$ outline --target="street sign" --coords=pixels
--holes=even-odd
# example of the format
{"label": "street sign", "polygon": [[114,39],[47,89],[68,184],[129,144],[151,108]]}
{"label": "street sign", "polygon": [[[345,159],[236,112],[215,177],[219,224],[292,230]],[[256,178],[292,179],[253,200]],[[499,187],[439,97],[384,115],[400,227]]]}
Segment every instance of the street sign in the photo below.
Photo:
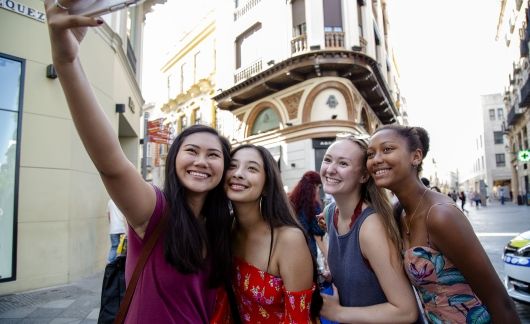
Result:
{"label": "street sign", "polygon": [[522,150],[518,152],[518,160],[521,162],[529,162],[530,160],[530,150]]}

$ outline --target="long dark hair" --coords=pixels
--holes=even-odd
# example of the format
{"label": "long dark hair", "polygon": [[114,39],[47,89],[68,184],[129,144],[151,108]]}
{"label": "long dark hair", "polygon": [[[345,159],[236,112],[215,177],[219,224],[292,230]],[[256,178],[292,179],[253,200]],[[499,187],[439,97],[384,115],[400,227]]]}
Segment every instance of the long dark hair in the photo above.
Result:
{"label": "long dark hair", "polygon": [[[215,265],[215,270],[210,272],[209,285],[215,287],[225,283],[229,280],[231,271],[231,256],[230,231],[233,219],[230,213],[228,199],[224,190],[224,182],[226,171],[230,162],[230,144],[224,137],[220,136],[216,130],[210,127],[202,125],[192,125],[176,137],[169,150],[166,161],[164,193],[167,200],[166,211],[169,215],[168,228],[166,232],[164,243],[165,260],[180,272],[186,274],[198,272],[206,266]],[[219,184],[208,192],[205,202],[200,213],[206,218],[205,230],[193,213],[186,199],[186,190],[177,176],[175,162],[177,154],[185,138],[194,133],[207,133],[217,136],[222,148],[224,166],[223,175]],[[203,253],[206,248],[211,265],[206,265]]]}
{"label": "long dark hair", "polygon": [[[256,150],[260,155],[264,163],[265,181],[260,206],[261,217],[268,223],[271,230],[271,244],[269,254],[269,262],[272,251],[272,246],[274,238],[274,228],[285,226],[295,227],[300,229],[305,236],[309,248],[308,238],[304,230],[298,222],[287,195],[284,190],[283,185],[277,163],[267,149],[261,146],[246,144],[238,147],[231,152],[232,157],[238,151],[242,149],[248,148]],[[310,309],[312,318],[316,318],[319,314],[322,304],[322,298],[318,289],[315,290],[312,296],[312,301]],[[317,268],[317,264],[311,252],[313,263],[313,281],[316,285],[318,275]]]}
{"label": "long dark hair", "polygon": [[316,209],[320,206],[320,202],[314,198],[317,190],[317,185],[321,185],[321,178],[318,172],[312,171],[306,171],[302,177],[293,189],[289,195],[289,198],[293,206],[295,213],[299,215],[302,211],[309,223],[315,218]]}

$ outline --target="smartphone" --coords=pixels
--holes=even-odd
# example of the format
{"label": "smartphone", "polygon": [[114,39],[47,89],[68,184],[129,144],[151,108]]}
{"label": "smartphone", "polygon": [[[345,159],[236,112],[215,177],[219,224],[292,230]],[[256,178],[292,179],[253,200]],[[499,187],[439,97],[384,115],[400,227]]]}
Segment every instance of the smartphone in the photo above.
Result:
{"label": "smartphone", "polygon": [[102,15],[129,7],[137,5],[143,2],[145,0],[77,0],[72,2],[69,9],[69,13],[75,15],[81,15],[91,17],[101,16]]}

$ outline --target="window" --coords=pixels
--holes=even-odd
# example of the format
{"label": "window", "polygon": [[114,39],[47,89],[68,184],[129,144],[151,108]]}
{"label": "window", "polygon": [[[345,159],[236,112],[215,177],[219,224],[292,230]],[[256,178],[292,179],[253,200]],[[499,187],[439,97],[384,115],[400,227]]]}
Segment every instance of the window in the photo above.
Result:
{"label": "window", "polygon": [[357,2],[357,17],[359,32],[359,36],[361,37],[365,36],[363,34],[363,18],[362,18],[364,2],[358,1]]}
{"label": "window", "polygon": [[179,120],[180,128],[181,131],[187,128],[188,126],[188,120],[186,115],[182,115]]}
{"label": "window", "polygon": [[279,128],[279,117],[276,113],[272,108],[266,108],[259,113],[252,127],[251,135],[255,135],[258,134]]}
{"label": "window", "polygon": [[260,58],[263,46],[263,44],[261,41],[261,23],[257,23],[250,28],[242,34],[236,39],[236,68],[247,67]]}
{"label": "window", "polygon": [[489,109],[489,119],[491,120],[495,120],[495,110],[493,109]]}
{"label": "window", "polygon": [[496,154],[496,166],[499,167],[504,167],[505,165],[505,154],[503,153],[499,154]]}
{"label": "window", "polygon": [[504,143],[503,138],[503,132],[497,131],[495,131],[494,134],[494,144],[502,144]]}
{"label": "window", "polygon": [[503,108],[498,108],[497,111],[497,117],[499,120],[503,120],[504,119],[504,115]]}
{"label": "window", "polygon": [[293,0],[292,3],[292,13],[293,33],[293,37],[300,36],[306,34],[306,29],[305,6],[305,0]]}
{"label": "window", "polygon": [[202,114],[200,109],[198,108],[194,110],[193,111],[194,124],[202,124]]}
{"label": "window", "polygon": [[16,280],[16,238],[18,205],[17,201],[18,191],[20,149],[21,112],[24,84],[25,62],[24,60],[0,53],[0,87],[2,91],[0,95],[0,282]]}
{"label": "window", "polygon": [[184,92],[184,88],[185,76],[186,65],[184,62],[181,66],[180,73],[180,86],[179,93],[183,93]]}
{"label": "window", "polygon": [[324,18],[324,27],[325,31],[330,32],[343,32],[342,25],[342,19],[341,0],[323,0]]}

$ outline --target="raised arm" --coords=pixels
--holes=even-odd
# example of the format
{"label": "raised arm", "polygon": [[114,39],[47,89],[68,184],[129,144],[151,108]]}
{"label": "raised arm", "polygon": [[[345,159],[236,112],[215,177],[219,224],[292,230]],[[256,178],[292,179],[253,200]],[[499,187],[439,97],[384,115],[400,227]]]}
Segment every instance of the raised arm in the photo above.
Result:
{"label": "raised arm", "polygon": [[513,303],[507,293],[467,218],[454,206],[433,206],[427,221],[427,226],[431,243],[449,259],[463,275],[475,293],[488,310],[494,323],[520,323]]}
{"label": "raised arm", "polygon": [[[102,18],[93,18],[69,15],[67,11],[56,6],[53,0],[46,0],[45,5],[49,30],[53,63],[56,69],[62,87],[76,128],[85,148],[100,174],[106,188],[109,194],[123,212],[127,220],[139,235],[143,236],[148,221],[154,209],[156,198],[153,188],[144,181],[134,166],[126,157],[122,150],[115,132],[96,98],[93,90],[82,68],[79,57],[79,49],[81,41],[85,35],[88,27],[94,27],[103,24]],[[72,0],[61,0],[61,4],[67,7],[71,5]]]}
{"label": "raised arm", "polygon": [[415,298],[410,283],[406,277],[397,248],[387,238],[386,231],[379,215],[375,214],[367,218],[361,227],[359,240],[363,255],[368,261],[375,274],[388,302],[364,307],[348,307],[340,306],[337,289],[334,285],[334,296],[323,295],[324,301],[324,306],[321,312],[323,316],[333,321],[344,323],[413,323],[417,318],[418,313]]}

